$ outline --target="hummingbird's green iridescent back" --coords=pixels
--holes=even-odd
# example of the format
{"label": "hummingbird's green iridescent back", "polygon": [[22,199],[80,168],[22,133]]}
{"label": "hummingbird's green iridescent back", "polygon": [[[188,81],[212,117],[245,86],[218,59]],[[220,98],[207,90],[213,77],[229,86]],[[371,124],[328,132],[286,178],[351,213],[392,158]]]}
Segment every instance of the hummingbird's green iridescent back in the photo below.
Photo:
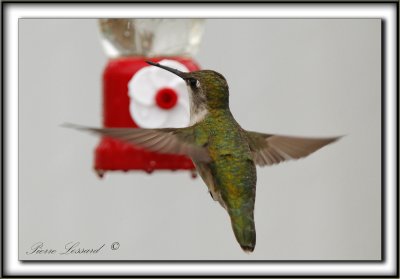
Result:
{"label": "hummingbird's green iridescent back", "polygon": [[211,163],[194,162],[201,176],[209,188],[214,199],[219,201],[221,205],[225,208],[230,216],[233,230],[236,238],[239,243],[244,250],[250,252],[254,250],[256,238],[254,219],[254,208],[256,188],[256,168],[251,155],[251,151],[247,142],[247,138],[246,134],[235,120],[228,109],[211,109],[206,117],[200,122],[194,126],[196,138],[199,145],[204,145],[206,141],[211,159]]}

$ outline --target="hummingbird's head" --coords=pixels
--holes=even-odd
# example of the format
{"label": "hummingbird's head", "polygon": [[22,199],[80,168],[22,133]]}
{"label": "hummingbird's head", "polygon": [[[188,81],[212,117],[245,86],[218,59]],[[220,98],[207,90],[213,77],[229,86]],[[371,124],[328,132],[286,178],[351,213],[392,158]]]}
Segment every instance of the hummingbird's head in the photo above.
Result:
{"label": "hummingbird's head", "polygon": [[187,73],[153,62],[147,61],[148,64],[162,68],[182,78],[186,82],[190,96],[192,111],[202,107],[207,110],[212,109],[225,108],[229,108],[229,89],[225,78],[220,73],[210,70],[203,70]]}

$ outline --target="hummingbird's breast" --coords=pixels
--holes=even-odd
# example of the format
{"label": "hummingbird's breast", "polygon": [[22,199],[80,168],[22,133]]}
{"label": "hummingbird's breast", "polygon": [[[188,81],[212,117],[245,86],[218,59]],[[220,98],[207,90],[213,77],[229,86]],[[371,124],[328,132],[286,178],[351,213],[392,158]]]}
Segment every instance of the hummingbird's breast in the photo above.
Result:
{"label": "hummingbird's breast", "polygon": [[245,192],[252,196],[252,192],[255,187],[256,175],[256,171],[251,152],[247,139],[242,129],[232,116],[229,110],[225,110],[218,112],[210,112],[203,122],[209,132],[208,148],[212,161],[210,165],[212,172],[216,179],[217,188],[224,191],[227,191],[224,199],[236,199]]}

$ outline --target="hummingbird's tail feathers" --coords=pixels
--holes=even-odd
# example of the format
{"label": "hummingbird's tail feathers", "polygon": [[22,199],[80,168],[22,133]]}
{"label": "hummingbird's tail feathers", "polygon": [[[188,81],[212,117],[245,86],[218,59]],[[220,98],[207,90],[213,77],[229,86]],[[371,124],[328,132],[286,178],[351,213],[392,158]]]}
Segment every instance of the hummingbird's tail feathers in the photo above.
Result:
{"label": "hummingbird's tail feathers", "polygon": [[96,128],[88,127],[72,124],[65,124],[62,126],[90,132],[103,136],[107,136],[126,142],[135,146],[149,150],[154,152],[171,154],[186,155],[202,162],[206,162],[210,161],[208,150],[202,146],[197,145],[194,139],[193,132],[191,127],[183,128],[168,128],[154,129],[132,128]]}
{"label": "hummingbird's tail feathers", "polygon": [[243,246],[241,245],[242,250],[247,253],[249,254],[253,252],[255,248],[255,246]]}
{"label": "hummingbird's tail feathers", "polygon": [[256,233],[254,219],[252,211],[250,215],[248,214],[241,214],[237,215],[231,214],[231,219],[232,227],[235,236],[239,244],[245,253],[249,253],[253,252],[255,248],[256,242]]}
{"label": "hummingbird's tail feathers", "polygon": [[342,137],[316,138],[297,137],[265,134],[254,132],[246,132],[249,141],[249,145],[252,152],[253,160],[257,165],[261,166],[277,164],[281,162],[293,159],[297,159],[305,157],[325,146],[338,140]]}

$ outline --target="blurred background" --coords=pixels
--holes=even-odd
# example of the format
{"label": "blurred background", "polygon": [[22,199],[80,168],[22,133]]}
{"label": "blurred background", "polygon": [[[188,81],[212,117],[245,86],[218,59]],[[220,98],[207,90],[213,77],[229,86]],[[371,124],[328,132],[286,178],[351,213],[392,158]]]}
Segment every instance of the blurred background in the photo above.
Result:
{"label": "blurred background", "polygon": [[[98,23],[96,19],[20,19],[19,24],[19,259],[24,260],[293,260],[379,260],[381,256],[381,22],[377,19],[207,19],[201,44],[194,58],[203,69],[212,69],[224,74],[230,86],[230,107],[236,119],[243,128],[261,132],[305,136],[324,136],[347,135],[338,142],[326,147],[305,159],[258,169],[257,197],[255,213],[257,244],[255,251],[249,255],[242,252],[233,235],[228,215],[210,196],[201,178],[192,179],[188,171],[156,171],[150,175],[142,171],[107,173],[102,180],[93,172],[93,155],[100,138],[59,126],[66,122],[94,126],[102,126],[102,72],[109,58],[102,48]],[[95,248],[105,244],[101,253],[94,255],[26,255],[31,246],[39,241],[44,242],[44,248],[61,249],[68,242],[79,241],[84,248]],[[113,242],[120,243],[118,251],[110,249]]]}

